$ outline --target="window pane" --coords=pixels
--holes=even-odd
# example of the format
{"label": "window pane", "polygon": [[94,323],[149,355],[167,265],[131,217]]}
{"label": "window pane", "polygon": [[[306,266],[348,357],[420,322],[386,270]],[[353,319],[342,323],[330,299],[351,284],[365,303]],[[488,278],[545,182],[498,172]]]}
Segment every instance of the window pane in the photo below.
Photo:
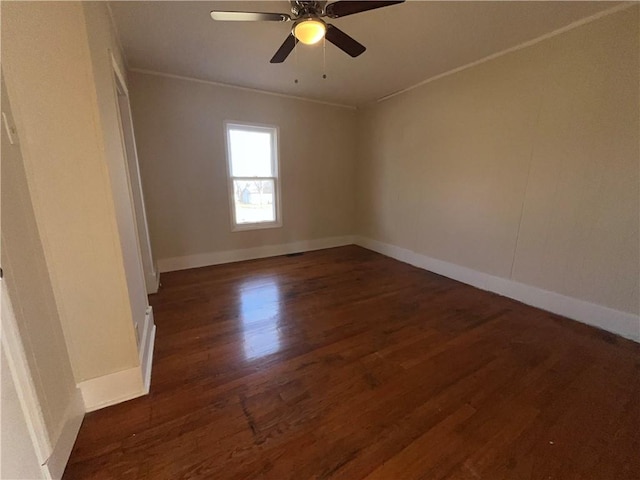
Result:
{"label": "window pane", "polygon": [[274,180],[262,180],[256,181],[243,179],[245,180],[233,180],[234,192],[234,198],[236,217],[236,223],[241,224],[265,222],[273,222],[276,220],[275,209],[275,195],[274,197],[275,184]]}
{"label": "window pane", "polygon": [[272,169],[272,162],[271,133],[267,132],[240,130],[229,127],[229,146],[231,158],[231,175],[238,177],[267,177],[274,176]]}

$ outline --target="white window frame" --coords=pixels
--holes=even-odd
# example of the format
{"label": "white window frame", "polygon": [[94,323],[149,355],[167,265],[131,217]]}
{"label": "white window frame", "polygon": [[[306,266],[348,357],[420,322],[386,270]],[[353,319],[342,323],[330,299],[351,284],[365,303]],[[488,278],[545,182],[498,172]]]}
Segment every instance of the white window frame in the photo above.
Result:
{"label": "white window frame", "polygon": [[[279,177],[279,150],[278,146],[279,128],[273,125],[235,121],[224,121],[227,162],[226,160],[227,170],[228,196],[229,201],[231,228],[232,232],[262,229],[277,228],[282,227],[281,203],[282,199]],[[233,127],[244,130],[271,134],[271,146],[272,150],[271,155],[273,177],[236,177],[232,175],[230,129]],[[274,200],[275,221],[246,223],[242,224],[238,223],[236,217],[236,209],[234,195],[234,180],[245,180],[249,181],[264,180],[273,180],[274,184]]]}

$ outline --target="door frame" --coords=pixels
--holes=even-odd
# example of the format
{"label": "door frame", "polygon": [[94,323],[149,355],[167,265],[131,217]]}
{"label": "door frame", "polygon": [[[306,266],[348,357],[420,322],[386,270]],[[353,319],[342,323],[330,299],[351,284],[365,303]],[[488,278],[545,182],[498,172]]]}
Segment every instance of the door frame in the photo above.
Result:
{"label": "door frame", "polygon": [[137,239],[147,294],[156,293],[159,286],[159,273],[153,255],[150,238],[138,158],[128,88],[124,76],[114,55],[110,52],[116,101],[116,108],[123,147],[123,152],[135,222]]}

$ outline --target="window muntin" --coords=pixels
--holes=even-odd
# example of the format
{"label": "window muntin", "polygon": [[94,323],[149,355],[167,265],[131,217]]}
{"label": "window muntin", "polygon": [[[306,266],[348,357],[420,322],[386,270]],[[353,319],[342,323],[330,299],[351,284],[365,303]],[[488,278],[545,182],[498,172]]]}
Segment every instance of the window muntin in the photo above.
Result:
{"label": "window muntin", "polygon": [[227,156],[229,179],[230,204],[233,230],[242,230],[260,228],[268,228],[281,226],[279,207],[280,196],[278,177],[277,140],[277,128],[269,126],[255,125],[227,122],[225,126],[227,142]]}

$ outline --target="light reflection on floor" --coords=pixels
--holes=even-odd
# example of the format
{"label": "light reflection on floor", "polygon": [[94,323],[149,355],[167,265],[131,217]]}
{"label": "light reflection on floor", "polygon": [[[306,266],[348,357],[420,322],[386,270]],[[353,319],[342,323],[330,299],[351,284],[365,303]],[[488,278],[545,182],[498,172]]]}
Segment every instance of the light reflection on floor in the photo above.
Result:
{"label": "light reflection on floor", "polygon": [[246,360],[253,360],[277,352],[280,348],[280,332],[278,328],[280,319],[280,291],[277,279],[266,276],[266,278],[249,279],[240,285],[238,298],[239,302],[240,318],[242,323],[244,352]]}

